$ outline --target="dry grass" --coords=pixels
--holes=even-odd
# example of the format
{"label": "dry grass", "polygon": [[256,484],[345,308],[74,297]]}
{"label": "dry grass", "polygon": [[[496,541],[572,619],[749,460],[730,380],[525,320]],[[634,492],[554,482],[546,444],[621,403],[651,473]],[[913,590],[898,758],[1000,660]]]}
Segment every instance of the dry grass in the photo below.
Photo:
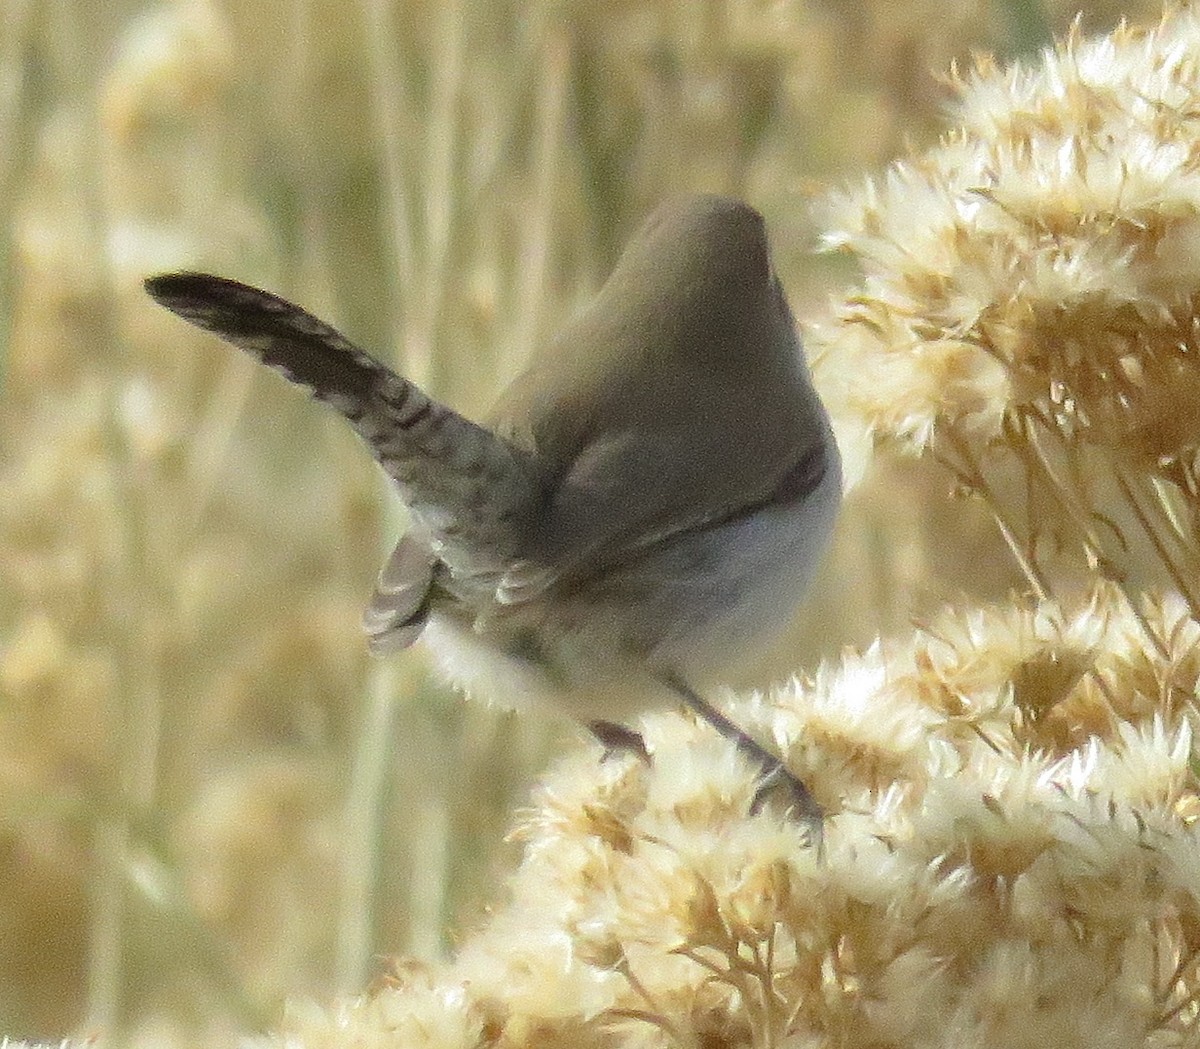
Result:
{"label": "dry grass", "polygon": [[[476,410],[601,277],[632,226],[663,194],[688,188],[738,193],[766,212],[783,277],[802,313],[847,276],[845,263],[811,258],[813,189],[881,166],[910,140],[931,142],[948,90],[928,74],[982,46],[1008,54],[1068,25],[1069,5],[889,3],[513,3],[466,0],[136,4],[0,0],[0,351],[3,367],[0,478],[0,880],[0,1032],[47,1037],[101,1031],[182,1043],[271,1025],[285,997],[320,1000],[364,988],[390,954],[436,959],[495,902],[517,852],[500,844],[536,773],[571,740],[571,727],[495,716],[432,685],[419,658],[369,664],[357,620],[373,575],[402,518],[350,434],[284,385],[150,305],[139,289],[148,272],[197,267],[267,285],[325,315],[463,409]],[[784,672],[930,612],[948,596],[992,598],[1027,582],[1064,598],[1103,576],[1117,615],[1139,611],[1135,575],[1168,566],[1191,617],[1198,601],[1175,489],[1193,482],[1144,467],[1181,447],[1171,428],[1195,381],[1165,354],[1142,386],[1171,395],[1142,404],[1110,483],[1141,541],[1140,560],[1125,560],[1113,530],[1090,518],[1092,490],[1050,471],[1056,441],[1082,434],[1091,456],[1108,448],[1031,393],[1015,427],[971,425],[934,451],[982,501],[950,503],[937,464],[878,461],[854,497],[811,618],[777,662]],[[1054,507],[1055,569],[1033,518],[1009,523],[1013,562],[990,523],[1033,480]],[[1058,368],[988,330],[955,336],[987,345],[987,366]],[[599,935],[594,960],[633,986],[623,952]],[[865,471],[869,445],[845,404],[847,455]],[[747,1039],[771,1044],[783,1021],[766,1004]],[[1085,423],[1103,429],[1121,405],[1097,390]],[[819,380],[829,386],[839,337],[825,329]],[[1078,743],[1053,717],[1031,718],[1048,737]],[[1162,317],[1167,348],[1192,313]],[[1165,622],[1145,614],[1149,638],[1172,646]],[[607,777],[589,751],[572,775]],[[999,432],[1015,460],[984,460]],[[1106,28],[1110,13],[1093,4],[1089,28]],[[721,1017],[732,992],[718,987],[710,1004]],[[856,330],[877,322],[841,315]],[[632,1009],[605,997],[596,1009]]]}

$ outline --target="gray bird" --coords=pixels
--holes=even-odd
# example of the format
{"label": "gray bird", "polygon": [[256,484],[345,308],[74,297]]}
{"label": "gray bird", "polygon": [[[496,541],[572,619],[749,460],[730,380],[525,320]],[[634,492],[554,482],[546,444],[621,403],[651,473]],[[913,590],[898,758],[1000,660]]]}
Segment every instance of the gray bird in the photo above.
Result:
{"label": "gray bird", "polygon": [[256,357],[340,412],[365,441],[411,511],[412,525],[383,569],[364,621],[373,652],[403,649],[422,637],[457,684],[510,706],[533,697],[570,712],[610,744],[638,745],[638,735],[618,724],[646,707],[683,701],[763,766],[765,785],[786,785],[801,816],[819,826],[821,810],[795,775],[700,696],[739,662],[771,641],[790,617],[828,542],[841,498],[840,459],[828,417],[811,383],[791,312],[771,265],[762,217],[737,199],[693,195],[661,205],[639,229],[595,298],[568,327],[541,349],[502,396],[485,427],[440,404],[309,313],[275,295],[220,277],[184,272],[149,278],[145,289],[161,305]]}

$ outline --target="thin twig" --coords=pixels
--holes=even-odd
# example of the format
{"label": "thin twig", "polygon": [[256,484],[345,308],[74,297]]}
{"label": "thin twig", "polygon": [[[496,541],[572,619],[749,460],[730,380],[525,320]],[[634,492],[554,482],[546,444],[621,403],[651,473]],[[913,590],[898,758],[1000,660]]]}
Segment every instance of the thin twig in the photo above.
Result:
{"label": "thin twig", "polygon": [[967,463],[968,469],[962,469],[945,457],[935,453],[936,460],[952,472],[984,501],[1006,544],[1038,600],[1043,602],[1049,599],[1050,586],[1033,559],[1032,546],[1027,556],[1018,540],[1014,528],[1004,513],[1002,504],[988,483],[979,464],[960,434],[950,429],[946,433],[956,451]]}
{"label": "thin twig", "polygon": [[1185,574],[1166,547],[1165,541],[1154,526],[1147,512],[1136,496],[1132,486],[1120,468],[1114,466],[1114,475],[1121,492],[1174,584],[1186,601],[1194,616],[1200,617],[1200,605],[1195,594],[1191,590]]}

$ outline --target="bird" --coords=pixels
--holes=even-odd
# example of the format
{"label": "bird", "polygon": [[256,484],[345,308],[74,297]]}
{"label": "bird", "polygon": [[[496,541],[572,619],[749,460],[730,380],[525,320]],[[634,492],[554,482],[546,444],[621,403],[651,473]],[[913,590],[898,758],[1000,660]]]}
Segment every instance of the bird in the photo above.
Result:
{"label": "bird", "polygon": [[726,682],[731,667],[770,645],[799,604],[830,541],[842,495],[841,462],[830,418],[812,382],[793,314],[772,263],[763,216],[737,198],[702,193],[667,199],[645,218],[593,299],[555,336],[533,350],[528,365],[500,396],[489,416],[477,423],[441,403],[304,309],[275,294],[226,278],[193,271],[148,277],[144,288],[158,304],[248,353],[341,414],[371,451],[410,512],[411,524],[382,569],[363,622],[371,652],[389,654],[423,640],[449,678],[464,690],[510,707],[541,702],[576,717],[610,748],[644,749],[629,720],[648,708],[682,704],[709,723],[761,767],[756,802],[783,784],[793,810],[819,829],[823,811],[801,779],[703,695]]}

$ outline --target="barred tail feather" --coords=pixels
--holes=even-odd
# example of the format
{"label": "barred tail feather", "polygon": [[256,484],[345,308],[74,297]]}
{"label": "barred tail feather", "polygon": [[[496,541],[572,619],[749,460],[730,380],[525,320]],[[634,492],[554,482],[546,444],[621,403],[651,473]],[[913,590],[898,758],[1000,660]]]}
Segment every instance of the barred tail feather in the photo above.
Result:
{"label": "barred tail feather", "polygon": [[492,561],[515,554],[519,536],[518,517],[536,500],[533,463],[520,450],[432,398],[313,315],[277,295],[225,278],[199,273],[183,272],[147,278],[144,288],[155,301],[191,323],[244,350],[343,415],[371,449],[378,462],[398,484],[406,501],[425,521],[445,562],[470,574],[493,571]]}
{"label": "barred tail feather", "polygon": [[[157,302],[198,327],[211,332],[248,353],[342,414],[374,451],[391,426],[403,426],[428,412],[432,403],[426,395],[318,318],[279,296],[229,279],[198,273],[184,272],[153,277],[145,280],[145,290]],[[400,405],[395,419],[376,419],[370,410],[381,398],[389,406]]]}

